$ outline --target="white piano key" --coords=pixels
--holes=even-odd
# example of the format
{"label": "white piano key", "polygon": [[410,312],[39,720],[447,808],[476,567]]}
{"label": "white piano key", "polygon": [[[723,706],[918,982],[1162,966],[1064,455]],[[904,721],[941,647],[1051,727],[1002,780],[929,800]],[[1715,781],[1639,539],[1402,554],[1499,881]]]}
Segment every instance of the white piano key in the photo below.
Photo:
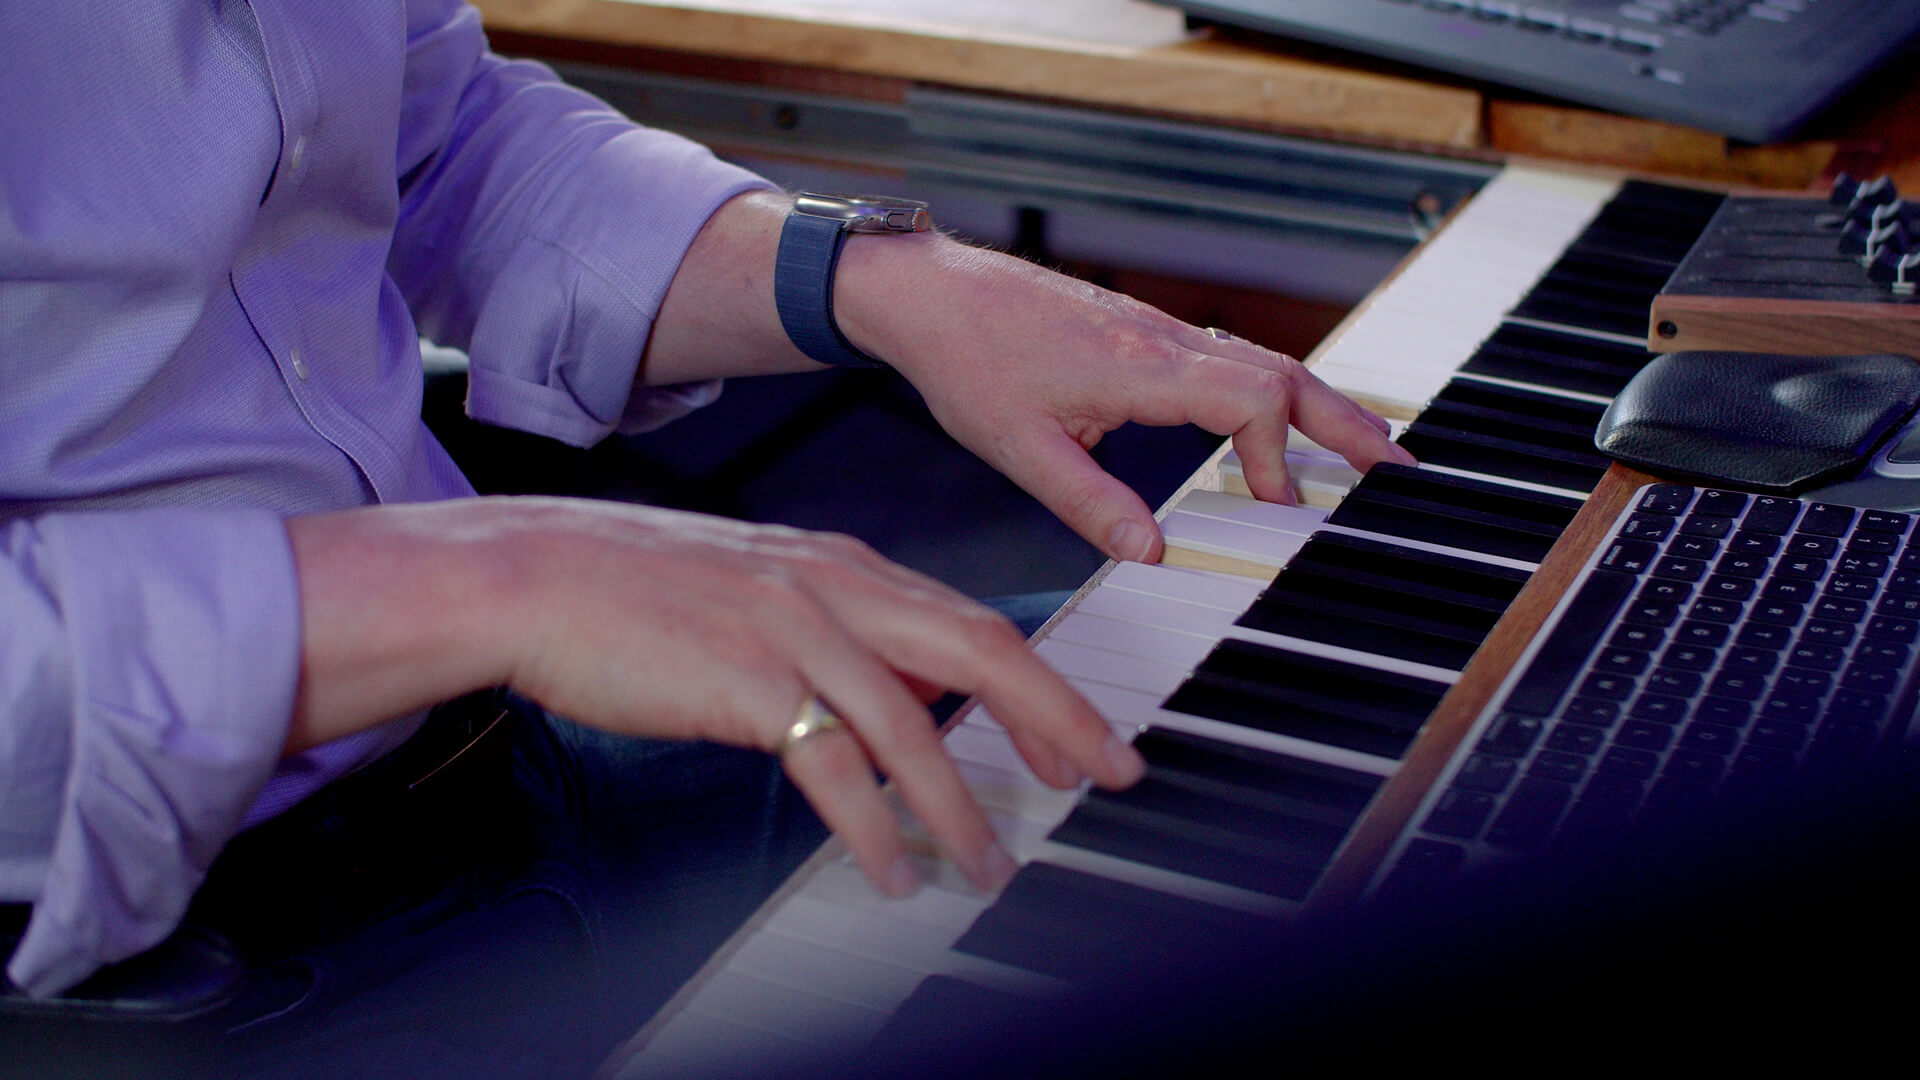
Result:
{"label": "white piano key", "polygon": [[1193,491],[1184,496],[1175,508],[1180,512],[1241,523],[1264,530],[1288,535],[1307,536],[1323,525],[1330,512],[1325,509],[1269,503],[1219,492]]}
{"label": "white piano key", "polygon": [[[1285,457],[1291,482],[1302,505],[1317,508],[1332,508],[1364,475],[1348,464],[1341,455],[1318,444],[1300,431],[1290,431]],[[1241,460],[1235,451],[1228,451],[1218,463],[1223,490],[1239,495],[1251,497]],[[1389,419],[1388,439],[1397,439],[1406,427],[1406,422]]]}
{"label": "white piano key", "polygon": [[970,761],[957,761],[956,766],[967,786],[981,806],[991,812],[1048,826],[1056,824],[1068,813],[1079,796],[1079,789],[1056,789],[1042,783],[1026,768],[1016,771],[995,768]]}
{"label": "white piano key", "polygon": [[[1331,509],[1364,475],[1339,456],[1327,451],[1297,452],[1289,451],[1286,457],[1289,481],[1300,506]],[[1222,490],[1251,498],[1252,491],[1238,457],[1230,463],[1223,461],[1221,466]]]}
{"label": "white piano key", "polygon": [[[1318,445],[1299,431],[1290,433],[1286,457],[1290,477],[1301,504],[1306,507],[1331,510],[1365,475],[1347,463],[1339,454]],[[1223,492],[1244,497],[1252,497],[1238,452],[1229,451],[1219,459],[1218,466]],[[1389,419],[1388,439],[1397,440],[1407,427],[1407,420]]]}
{"label": "white piano key", "polygon": [[886,957],[894,965],[926,975],[947,974],[1012,993],[1045,994],[1060,989],[1059,981],[1005,965],[953,952],[951,947],[958,936],[880,917],[866,910],[843,908],[802,895],[792,895],[768,918],[767,928],[794,938],[857,955]]}
{"label": "white piano key", "polygon": [[1036,822],[1023,817],[1006,815],[988,808],[987,816],[1004,850],[1019,864],[1024,864],[1032,860],[1038,851],[1044,848],[1048,835],[1059,822]]}
{"label": "white piano key", "polygon": [[1177,509],[1164,516],[1161,526],[1166,549],[1212,555],[1276,571],[1291,559],[1308,538],[1305,533],[1290,534],[1258,529],[1238,522],[1188,513]]}
{"label": "white piano key", "polygon": [[1220,608],[1239,614],[1259,595],[1265,586],[1244,578],[1158,564],[1122,563],[1115,566],[1099,587],[1110,588],[1181,599],[1187,602]]}
{"label": "white piano key", "polygon": [[884,958],[861,956],[772,932],[764,931],[753,934],[731,957],[726,967],[773,982],[813,992],[833,1000],[873,1009],[894,1010],[907,999],[925,976],[887,962]]}
{"label": "white piano key", "polygon": [[1524,215],[1537,225],[1558,217],[1571,225],[1559,235],[1541,235],[1541,245],[1549,251],[1542,270],[1619,190],[1618,179],[1583,175],[1556,169],[1514,165],[1502,170],[1467,207],[1477,217],[1490,216],[1505,220]]}
{"label": "white piano key", "polygon": [[850,857],[829,861],[818,868],[801,890],[801,895],[945,933],[960,934],[991,904],[991,898],[972,887],[959,873],[937,859],[918,860],[923,884],[911,897],[891,898],[876,891]]}
{"label": "white piano key", "polygon": [[1171,694],[1190,672],[1192,667],[1166,663],[1153,659],[1119,653],[1064,641],[1051,637],[1036,646],[1036,652],[1056,671],[1074,681],[1091,681],[1147,693]]}
{"label": "white piano key", "polygon": [[943,736],[943,745],[947,753],[957,761],[977,763],[1004,772],[1032,775],[1006,733],[998,724],[980,715],[985,710],[975,709],[966,720],[951,727]]}
{"label": "white piano key", "polygon": [[1362,368],[1324,362],[1315,367],[1315,371],[1328,385],[1383,416],[1407,420],[1415,417],[1444,382],[1435,383],[1431,377],[1413,378]]}
{"label": "white piano key", "polygon": [[[619,1076],[686,1075],[688,1070],[679,1066],[683,1062],[696,1067],[695,1075],[730,1076],[758,1074],[776,1062],[804,1061],[820,1053],[816,1047],[780,1036],[747,1022],[747,1016],[718,1016],[689,1003],[654,1035],[644,1050],[661,1063],[673,1063],[660,1072],[651,1073],[623,1068]],[[642,1059],[636,1058],[631,1063],[637,1070]]]}
{"label": "white piano key", "polygon": [[1132,622],[1074,611],[1056,624],[1048,638],[1107,650],[1129,656],[1141,657],[1193,667],[1213,648],[1213,640],[1202,636],[1168,631]]}
{"label": "white piano key", "polygon": [[877,1035],[898,1003],[881,1008],[852,1004],[805,989],[765,980],[731,966],[713,976],[689,1004],[692,1011],[723,1017],[753,1017],[756,1029],[830,1052],[867,1044]]}
{"label": "white piano key", "polygon": [[1204,605],[1187,603],[1177,599],[1118,589],[1096,589],[1081,597],[1076,611],[1212,638],[1219,637],[1240,613]]}
{"label": "white piano key", "polygon": [[1351,368],[1392,375],[1420,383],[1427,388],[1420,401],[1432,396],[1485,339],[1497,322],[1465,325],[1430,324],[1409,326],[1406,319],[1390,319],[1378,322],[1364,321],[1350,328],[1313,369],[1324,381],[1331,381],[1329,371]]}

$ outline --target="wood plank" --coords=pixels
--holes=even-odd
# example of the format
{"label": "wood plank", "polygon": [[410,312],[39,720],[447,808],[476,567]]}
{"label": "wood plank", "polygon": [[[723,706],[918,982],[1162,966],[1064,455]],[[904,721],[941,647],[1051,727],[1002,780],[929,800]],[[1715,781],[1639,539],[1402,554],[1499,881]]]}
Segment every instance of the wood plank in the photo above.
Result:
{"label": "wood plank", "polygon": [[1839,154],[1842,143],[1832,138],[1754,146],[1696,128],[1555,104],[1494,99],[1488,102],[1487,131],[1491,147],[1503,154],[1613,166],[1639,175],[1681,177],[1721,184],[1800,190],[1820,185]]}
{"label": "wood plank", "polygon": [[1467,150],[1482,144],[1482,97],[1475,91],[1293,57],[1201,35],[1193,40],[1148,47],[1021,35],[908,30],[846,21],[618,0],[479,0],[488,29],[874,75],[1336,137]]}
{"label": "wood plank", "polygon": [[1699,350],[1747,351],[1807,355],[1846,355],[1886,353],[1920,356],[1920,302],[1900,304],[1843,303],[1773,298],[1716,297],[1664,293],[1653,301],[1649,347],[1656,352]]}

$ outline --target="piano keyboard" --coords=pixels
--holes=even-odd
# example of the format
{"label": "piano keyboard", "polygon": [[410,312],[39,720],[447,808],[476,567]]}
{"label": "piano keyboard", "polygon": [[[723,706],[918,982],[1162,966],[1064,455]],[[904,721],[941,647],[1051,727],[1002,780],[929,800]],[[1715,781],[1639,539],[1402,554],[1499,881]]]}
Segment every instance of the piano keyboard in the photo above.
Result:
{"label": "piano keyboard", "polygon": [[1222,490],[1191,490],[1164,513],[1165,563],[1109,565],[1042,632],[1035,646],[1149,761],[1148,776],[1128,792],[1057,792],[1034,781],[993,716],[976,706],[949,729],[944,742],[1022,870],[998,897],[981,896],[921,844],[923,889],[905,901],[879,898],[835,841],[829,841],[601,1072],[609,1076],[708,1075],[857,1048],[882,1032],[910,1030],[939,1002],[979,995],[1036,999],[1177,953],[1186,942],[1224,940],[1305,904],[1382,785],[1396,772],[1425,721],[1590,492],[1607,463],[1590,449],[1593,428],[1611,395],[1649,358],[1640,339],[1650,301],[1718,203],[1706,193],[1512,167],[1500,174],[1309,360],[1323,379],[1395,421],[1395,435],[1423,464],[1377,467],[1364,478],[1311,443],[1288,450],[1303,506],[1281,507],[1243,499],[1230,452],[1205,469]]}

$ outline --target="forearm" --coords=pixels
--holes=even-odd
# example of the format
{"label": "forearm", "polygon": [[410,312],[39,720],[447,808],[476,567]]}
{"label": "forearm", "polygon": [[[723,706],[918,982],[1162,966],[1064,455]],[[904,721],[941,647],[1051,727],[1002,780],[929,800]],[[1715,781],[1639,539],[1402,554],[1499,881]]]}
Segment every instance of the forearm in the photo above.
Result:
{"label": "forearm", "polygon": [[302,598],[302,649],[300,682],[284,753],[291,754],[476,689],[507,682],[511,592],[502,556],[495,500],[377,507],[291,519],[287,524]]}

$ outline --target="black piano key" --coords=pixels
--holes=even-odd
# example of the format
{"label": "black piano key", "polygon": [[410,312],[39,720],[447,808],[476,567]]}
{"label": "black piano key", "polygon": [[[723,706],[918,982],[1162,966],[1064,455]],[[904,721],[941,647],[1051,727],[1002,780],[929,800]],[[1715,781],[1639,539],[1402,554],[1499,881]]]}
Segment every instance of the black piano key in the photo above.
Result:
{"label": "black piano key", "polygon": [[1550,428],[1564,433],[1553,445],[1592,448],[1593,434],[1605,412],[1605,406],[1598,403],[1476,380],[1456,378],[1448,382],[1431,400],[1430,407],[1444,405],[1494,409],[1533,421],[1544,431]]}
{"label": "black piano key", "polygon": [[1309,817],[1346,827],[1363,811],[1382,781],[1371,774],[1273,753],[1189,733],[1155,727],[1142,732],[1133,743],[1154,771],[1176,783],[1225,785],[1245,792],[1241,797],[1275,801]]}
{"label": "black piano key", "polygon": [[1716,196],[1702,200],[1637,188],[1610,202],[1512,311],[1513,316],[1641,338],[1646,334],[1650,305],[1717,208]]}
{"label": "black piano key", "polygon": [[[1493,426],[1468,418],[1458,426],[1445,426],[1423,416],[1410,424],[1397,442],[1424,463],[1574,491],[1591,491],[1612,461],[1596,454],[1542,447],[1526,439],[1517,439],[1487,433],[1483,428]],[[1471,422],[1476,430],[1465,427]]]}
{"label": "black piano key", "polygon": [[1569,249],[1510,312],[1515,317],[1633,337],[1646,336],[1651,304],[1670,275],[1673,268],[1647,264],[1641,260],[1594,251],[1582,251],[1578,244]]}
{"label": "black piano key", "polygon": [[1383,462],[1371,469],[1328,518],[1328,523],[1476,552],[1537,562],[1542,559],[1582,505],[1578,499]]}
{"label": "black piano key", "polygon": [[1455,379],[1437,393],[1398,441],[1426,464],[1463,469],[1511,479],[1583,491],[1590,490],[1612,461],[1594,447],[1594,432],[1605,409],[1599,404],[1467,379]]}
{"label": "black piano key", "polygon": [[1444,684],[1229,638],[1221,643],[1164,703],[1166,709],[1386,757],[1399,758],[1447,688]]}
{"label": "black piano key", "polygon": [[1124,803],[1096,789],[1049,837],[1057,842],[1253,891],[1294,900],[1303,899],[1330,860],[1336,839],[1318,830],[1306,834],[1282,835],[1287,823],[1278,818],[1231,827],[1199,800],[1172,810],[1155,805],[1158,788],[1149,779],[1130,788]]}
{"label": "black piano key", "polygon": [[1050,835],[1052,841],[1287,899],[1302,899],[1328,863],[1380,779],[1372,775],[1177,733],[1151,732],[1135,742],[1149,766],[1142,781],[1121,793],[1094,789]]}
{"label": "black piano key", "polygon": [[1630,181],[1596,215],[1575,244],[1612,254],[1639,258],[1674,269],[1684,258],[1725,200],[1720,194]]}
{"label": "black piano key", "polygon": [[1525,572],[1471,560],[1445,556],[1364,538],[1322,532],[1309,540],[1263,593],[1236,622],[1241,626],[1457,670],[1468,660],[1528,577]]}
{"label": "black piano key", "polygon": [[1610,398],[1617,395],[1627,382],[1653,358],[1644,348],[1536,327],[1505,325],[1493,333],[1459,369],[1464,374],[1513,380],[1531,385]]}
{"label": "black piano key", "polygon": [[1195,955],[1214,955],[1274,929],[1271,921],[1259,916],[1046,863],[1037,861],[1022,868],[997,899],[956,942],[955,951],[1074,982],[1093,983],[1107,977],[1130,974]]}
{"label": "black piano key", "polygon": [[865,1049],[878,1060],[924,1052],[928,1032],[956,1029],[985,1031],[1004,1030],[1030,1019],[1035,1005],[1033,996],[988,988],[956,977],[936,974],[924,979],[895,1011]]}

